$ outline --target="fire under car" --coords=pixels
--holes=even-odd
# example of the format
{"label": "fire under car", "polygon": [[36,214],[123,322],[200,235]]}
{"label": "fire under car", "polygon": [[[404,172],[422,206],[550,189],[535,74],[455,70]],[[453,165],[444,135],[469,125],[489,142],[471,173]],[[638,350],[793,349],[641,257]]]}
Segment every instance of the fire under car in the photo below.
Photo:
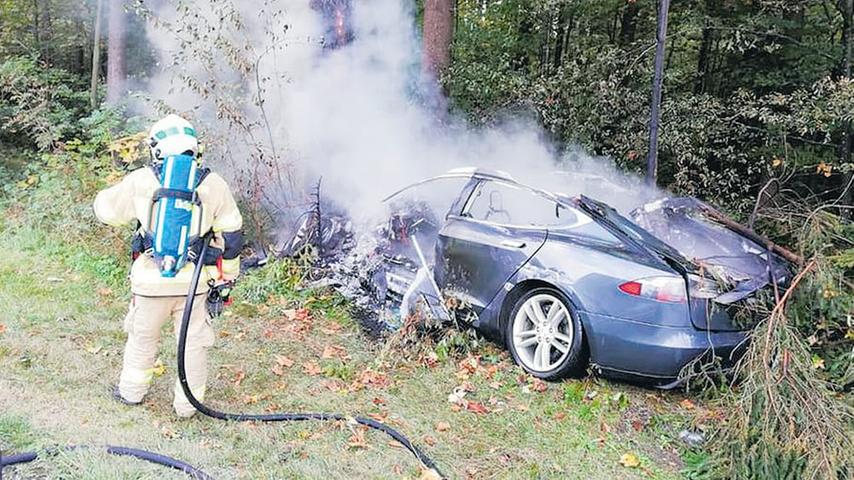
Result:
{"label": "fire under car", "polygon": [[505,172],[476,169],[458,169],[404,188],[384,200],[389,209],[389,217],[373,234],[378,241],[369,254],[375,259],[369,273],[376,296],[399,303],[405,316],[414,300],[423,299],[436,317],[448,317],[448,304],[471,310],[472,327],[507,347],[516,363],[533,375],[548,380],[583,373],[590,366],[611,376],[647,379],[662,387],[678,385],[686,367],[696,359],[717,358],[725,365],[733,361],[753,322],[754,303],[766,300],[774,284],[784,286],[790,277],[790,263],[754,239],[703,216],[702,202],[695,199],[666,198],[640,206],[625,216],[601,202],[584,196],[572,197],[522,184]]}

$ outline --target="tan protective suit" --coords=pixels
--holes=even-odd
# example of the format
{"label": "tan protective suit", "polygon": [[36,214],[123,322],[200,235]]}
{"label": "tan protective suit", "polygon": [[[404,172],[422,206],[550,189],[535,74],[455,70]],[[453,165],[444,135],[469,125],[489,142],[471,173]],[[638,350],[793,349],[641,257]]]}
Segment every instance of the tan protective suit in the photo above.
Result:
{"label": "tan protective suit", "polygon": [[[188,262],[174,278],[162,277],[151,255],[142,253],[134,262],[130,274],[133,299],[125,321],[125,329],[128,333],[118,391],[123,398],[131,402],[141,401],[149,389],[157,356],[162,325],[171,317],[177,338],[194,264]],[[221,270],[215,266],[206,266],[197,289],[187,337],[186,360],[188,383],[195,396],[200,400],[204,398],[207,375],[207,349],[213,345],[215,336],[206,311],[206,293],[208,289],[208,280],[223,281],[233,280],[239,273],[239,256],[223,260]],[[142,168],[128,174],[121,182],[98,193],[94,203],[94,211],[99,220],[110,225],[119,226],[138,220],[144,227],[148,225],[153,193],[161,187],[151,168]],[[201,216],[198,207],[193,212],[193,228],[201,222],[201,233],[213,230],[214,235],[211,246],[226,249],[223,233],[241,231],[242,218],[228,185],[219,175],[210,172],[196,190],[203,207]],[[196,410],[189,404],[176,378],[174,398],[174,407],[177,415],[187,417],[193,415]]]}

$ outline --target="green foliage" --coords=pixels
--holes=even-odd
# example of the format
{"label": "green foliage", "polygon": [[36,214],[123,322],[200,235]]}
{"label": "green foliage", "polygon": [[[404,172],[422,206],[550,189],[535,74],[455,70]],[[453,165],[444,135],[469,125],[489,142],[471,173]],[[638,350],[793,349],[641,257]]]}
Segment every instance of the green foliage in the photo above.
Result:
{"label": "green foliage", "polygon": [[20,449],[31,445],[34,441],[34,436],[29,422],[22,417],[5,414],[0,414],[0,449]]}
{"label": "green foliage", "polygon": [[47,150],[55,146],[62,139],[79,132],[78,120],[88,111],[88,94],[85,86],[81,79],[60,69],[47,67],[28,57],[13,57],[0,63],[0,140],[21,146],[34,146],[42,150]]}
{"label": "green foliage", "polygon": [[[690,1],[671,10],[668,29],[667,60],[660,146],[659,183],[684,194],[697,195],[741,212],[751,209],[751,199],[768,176],[793,172],[822,174],[823,178],[799,178],[796,188],[828,191],[824,199],[841,191],[852,168],[851,159],[838,151],[846,128],[854,116],[851,82],[838,76],[843,54],[838,33],[843,26],[842,15],[827,3],[763,0],[755,2]],[[647,154],[648,116],[657,2],[651,0],[590,2],[573,0],[552,0],[543,2],[462,0],[459,4],[452,65],[444,79],[454,104],[479,124],[500,121],[506,111],[532,111],[559,142],[579,143],[595,154],[612,156],[619,166],[643,173]]]}

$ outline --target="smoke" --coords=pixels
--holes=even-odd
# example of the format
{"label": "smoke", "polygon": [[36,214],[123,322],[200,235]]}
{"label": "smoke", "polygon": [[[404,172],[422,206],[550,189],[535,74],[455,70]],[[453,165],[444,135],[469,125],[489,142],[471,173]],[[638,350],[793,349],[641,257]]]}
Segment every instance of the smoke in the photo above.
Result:
{"label": "smoke", "polygon": [[[228,153],[213,158],[229,157],[235,173],[250,167],[249,157],[261,155],[292,171],[293,178],[283,188],[271,188],[261,202],[275,202],[278,197],[298,198],[291,190],[302,190],[322,176],[324,194],[357,218],[371,217],[381,213],[381,198],[407,184],[457,167],[470,166],[504,170],[522,182],[570,195],[589,194],[625,211],[657,194],[642,188],[639,180],[619,172],[609,159],[592,157],[576,146],[561,151],[548,140],[532,118],[513,118],[488,128],[474,128],[459,117],[438,112],[435,105],[444,105],[432,81],[422,73],[420,41],[411,2],[404,0],[353,0],[347,13],[353,41],[334,48],[324,48],[321,40],[330,33],[329,19],[307,0],[269,1],[210,0],[193,3],[192,16],[204,19],[194,28],[176,28],[176,23],[187,19],[187,12],[163,5],[152,9],[161,24],[149,27],[149,35],[168,67],[150,81],[149,94],[172,108],[191,114],[209,139],[252,132],[251,137],[265,146],[254,150],[228,141],[210,146]],[[240,109],[248,128],[238,128],[222,114],[223,105],[180,87],[188,77],[219,91],[243,93],[251,102]],[[187,32],[195,28],[217,46],[226,38],[239,48],[220,50],[221,55],[188,54]],[[240,76],[232,51],[246,52],[258,71],[258,82]],[[555,175],[556,170],[572,171],[576,175]],[[170,26],[172,34],[164,34],[163,24]]]}

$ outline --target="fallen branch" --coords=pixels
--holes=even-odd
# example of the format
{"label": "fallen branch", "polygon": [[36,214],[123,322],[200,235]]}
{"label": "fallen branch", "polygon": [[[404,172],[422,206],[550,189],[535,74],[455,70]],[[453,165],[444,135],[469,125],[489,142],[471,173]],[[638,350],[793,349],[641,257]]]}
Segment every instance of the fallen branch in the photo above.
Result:
{"label": "fallen branch", "polygon": [[804,264],[804,258],[797,254],[775,243],[769,239],[738,223],[731,219],[726,215],[705,203],[701,203],[700,207],[703,212],[715,221],[765,247],[789,261],[800,266]]}

